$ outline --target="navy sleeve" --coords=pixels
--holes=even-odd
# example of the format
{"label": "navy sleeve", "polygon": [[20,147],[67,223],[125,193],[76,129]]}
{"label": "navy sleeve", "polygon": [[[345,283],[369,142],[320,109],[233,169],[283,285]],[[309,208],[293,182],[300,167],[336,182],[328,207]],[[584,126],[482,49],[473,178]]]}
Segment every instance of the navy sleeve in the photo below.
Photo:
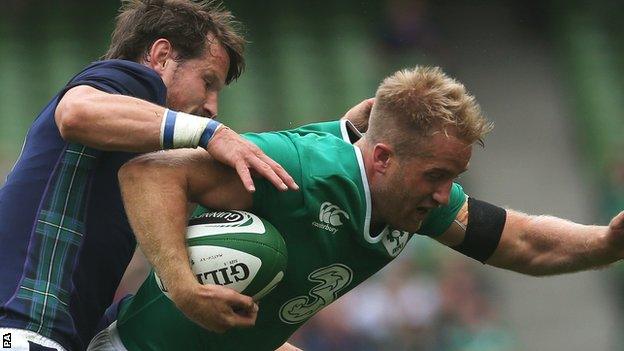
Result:
{"label": "navy sleeve", "polygon": [[87,85],[105,92],[130,96],[142,99],[159,105],[164,106],[166,101],[166,88],[160,76],[153,70],[143,65],[134,62],[122,60],[106,60],[94,63],[73,78],[61,93],[61,95],[71,88],[81,85]]}

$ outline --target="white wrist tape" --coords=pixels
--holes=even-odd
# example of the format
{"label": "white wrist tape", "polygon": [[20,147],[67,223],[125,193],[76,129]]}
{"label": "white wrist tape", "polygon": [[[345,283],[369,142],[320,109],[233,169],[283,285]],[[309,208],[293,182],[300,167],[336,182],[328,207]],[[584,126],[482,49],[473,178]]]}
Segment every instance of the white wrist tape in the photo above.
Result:
{"label": "white wrist tape", "polygon": [[211,119],[166,109],[162,120],[160,138],[162,149],[183,148],[194,148],[201,146],[205,148],[214,135],[216,131],[221,125],[220,123]]}

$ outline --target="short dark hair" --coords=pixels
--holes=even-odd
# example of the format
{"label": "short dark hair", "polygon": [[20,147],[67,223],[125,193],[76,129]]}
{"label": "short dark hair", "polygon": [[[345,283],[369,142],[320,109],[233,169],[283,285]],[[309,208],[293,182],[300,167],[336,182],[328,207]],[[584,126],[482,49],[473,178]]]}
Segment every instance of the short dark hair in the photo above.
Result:
{"label": "short dark hair", "polygon": [[241,25],[236,21],[231,13],[223,8],[222,3],[210,0],[206,1],[176,0],[122,0],[122,4],[111,39],[111,44],[103,59],[124,59],[138,62],[146,56],[150,47],[157,39],[162,38],[169,40],[179,55],[179,59],[183,60],[200,57],[207,48],[206,41],[208,33],[212,33],[229,55],[230,63],[226,80],[226,85],[238,78],[244,69],[244,59],[243,55],[245,43],[243,36],[239,34]]}

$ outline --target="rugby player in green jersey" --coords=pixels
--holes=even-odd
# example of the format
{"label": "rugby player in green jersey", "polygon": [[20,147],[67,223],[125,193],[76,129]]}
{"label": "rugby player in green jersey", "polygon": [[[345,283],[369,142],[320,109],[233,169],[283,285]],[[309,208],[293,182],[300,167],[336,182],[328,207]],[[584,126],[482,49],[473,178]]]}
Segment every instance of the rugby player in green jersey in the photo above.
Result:
{"label": "rugby player in green jersey", "polygon": [[[129,219],[146,254],[176,302],[184,301],[186,292],[199,284],[190,269],[184,239],[189,201],[213,209],[247,209],[270,221],[284,236],[289,254],[287,273],[277,288],[264,298],[258,310],[251,298],[240,302],[250,315],[236,316],[256,323],[249,329],[232,329],[223,334],[206,331],[186,319],[162,293],[150,275],[136,296],[121,304],[117,321],[92,340],[92,350],[269,350],[292,347],[285,343],[291,334],[317,312],[365,280],[395,258],[414,234],[426,235],[464,254],[487,264],[532,275],[544,275],[570,272],[602,266],[621,259],[624,246],[624,212],[615,217],[608,226],[587,226],[548,216],[532,216],[499,207],[466,195],[454,179],[468,168],[473,144],[480,142],[491,126],[482,116],[474,99],[462,85],[435,68],[418,67],[396,73],[380,84],[370,116],[367,133],[361,136],[347,120],[315,124],[284,132],[246,134],[247,138],[282,165],[302,188],[300,192],[281,193],[262,180],[254,194],[247,193],[234,171],[212,160],[206,152],[181,150],[142,156],[124,166],[120,173],[120,182]],[[224,319],[218,329],[224,332],[237,321]],[[214,285],[215,292],[226,287]],[[215,303],[215,313],[223,308]]]}

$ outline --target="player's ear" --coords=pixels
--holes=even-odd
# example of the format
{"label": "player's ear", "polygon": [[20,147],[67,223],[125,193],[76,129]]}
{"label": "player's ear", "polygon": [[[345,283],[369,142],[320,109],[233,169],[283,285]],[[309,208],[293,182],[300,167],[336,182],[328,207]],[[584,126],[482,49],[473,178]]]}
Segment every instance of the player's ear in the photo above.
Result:
{"label": "player's ear", "polygon": [[159,38],[154,42],[150,48],[145,60],[146,65],[154,70],[162,77],[167,75],[168,66],[175,63],[174,58],[174,51],[172,45],[169,40],[163,38]]}
{"label": "player's ear", "polygon": [[383,143],[379,143],[374,146],[373,151],[373,166],[376,172],[385,173],[391,162],[394,152],[393,148],[389,145]]}

